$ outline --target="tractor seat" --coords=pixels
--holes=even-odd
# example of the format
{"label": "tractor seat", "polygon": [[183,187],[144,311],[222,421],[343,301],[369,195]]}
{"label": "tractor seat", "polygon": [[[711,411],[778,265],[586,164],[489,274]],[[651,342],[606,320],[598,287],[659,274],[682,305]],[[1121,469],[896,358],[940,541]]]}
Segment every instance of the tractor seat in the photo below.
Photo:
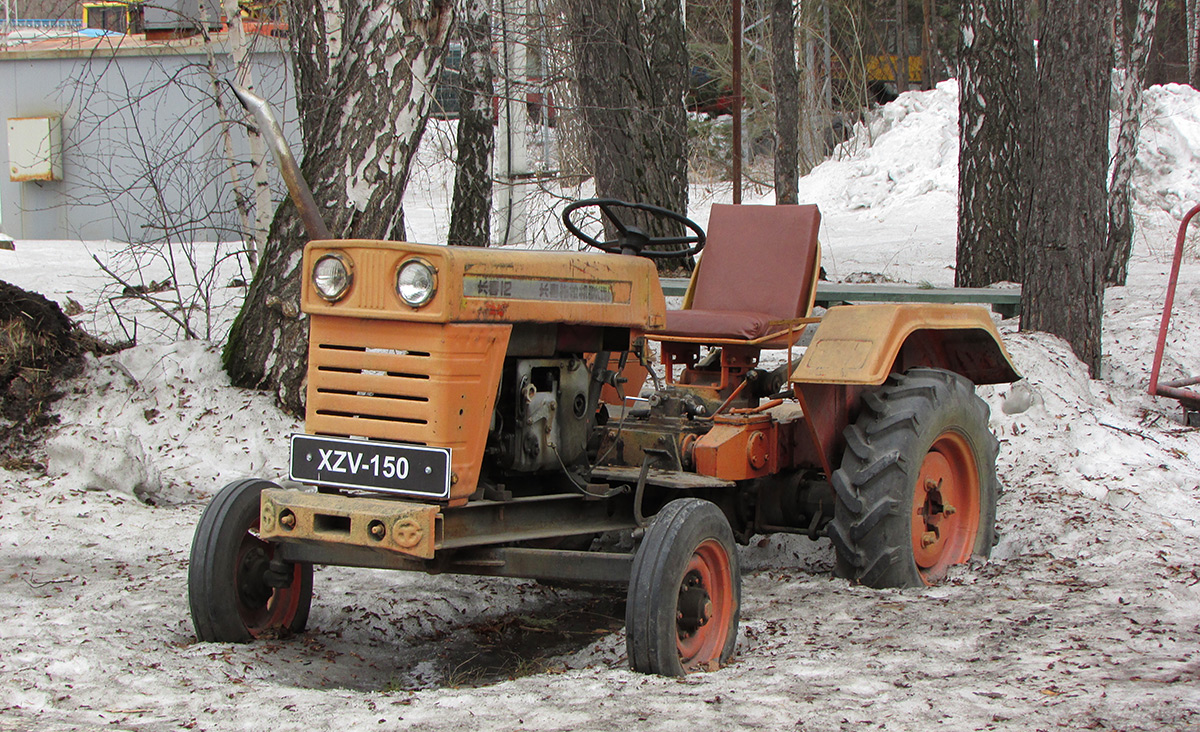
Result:
{"label": "tractor seat", "polygon": [[713,204],[711,211],[706,245],[690,284],[683,310],[668,311],[665,330],[652,334],[703,342],[718,340],[755,341],[789,329],[788,321],[809,316],[815,299],[819,265],[818,237],[820,213],[816,205],[743,205]]}

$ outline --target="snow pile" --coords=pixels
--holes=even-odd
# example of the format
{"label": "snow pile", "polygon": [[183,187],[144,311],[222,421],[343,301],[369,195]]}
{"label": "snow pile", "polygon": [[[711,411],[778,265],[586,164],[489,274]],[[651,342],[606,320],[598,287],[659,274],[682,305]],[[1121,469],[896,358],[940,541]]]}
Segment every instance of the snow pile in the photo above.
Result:
{"label": "snow pile", "polygon": [[47,443],[48,471],[73,488],[122,493],[155,506],[206,500],[215,488],[247,475],[276,474],[287,465],[287,436],[302,429],[298,423],[277,410],[270,395],[232,388],[220,365],[218,347],[208,342],[190,341],[161,345],[142,345],[98,361],[92,360],[86,385],[80,384],[57,408],[63,425]]}
{"label": "snow pile", "polygon": [[1165,211],[1178,221],[1200,200],[1200,93],[1186,85],[1171,84],[1151,87],[1145,92],[1141,131],[1134,177],[1135,198],[1142,207]]}
{"label": "snow pile", "polygon": [[958,82],[949,79],[930,91],[904,93],[895,101],[871,112],[866,123],[855,124],[852,138],[838,147],[831,160],[815,168],[802,182],[801,200],[822,202],[822,207],[839,205],[849,209],[887,209],[897,206],[911,206],[914,199],[935,192],[948,195],[952,203],[957,194],[958,118]]}

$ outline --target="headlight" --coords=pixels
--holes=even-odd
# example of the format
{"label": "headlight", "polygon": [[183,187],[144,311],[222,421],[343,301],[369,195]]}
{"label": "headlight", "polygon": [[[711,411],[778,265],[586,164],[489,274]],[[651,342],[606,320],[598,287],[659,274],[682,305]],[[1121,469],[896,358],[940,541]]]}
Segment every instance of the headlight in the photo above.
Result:
{"label": "headlight", "polygon": [[401,266],[397,274],[396,285],[397,292],[403,301],[414,308],[422,306],[430,301],[436,292],[436,274],[432,265],[422,259],[413,259]]}
{"label": "headlight", "polygon": [[312,283],[321,297],[331,302],[340,299],[348,290],[352,281],[352,277],[348,261],[338,254],[325,254],[318,259],[313,268],[312,275]]}

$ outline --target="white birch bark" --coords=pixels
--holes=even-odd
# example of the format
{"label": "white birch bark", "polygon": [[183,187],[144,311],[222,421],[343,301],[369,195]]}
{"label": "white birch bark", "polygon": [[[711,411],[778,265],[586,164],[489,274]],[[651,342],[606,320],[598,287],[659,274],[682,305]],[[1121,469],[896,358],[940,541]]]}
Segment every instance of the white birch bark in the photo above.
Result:
{"label": "white birch bark", "polygon": [[1139,0],[1137,19],[1133,37],[1128,45],[1128,56],[1120,98],[1120,125],[1109,187],[1107,253],[1105,278],[1107,282],[1124,285],[1126,277],[1128,261],[1132,246],[1133,224],[1131,216],[1132,178],[1138,143],[1143,102],[1143,85],[1157,18],[1158,0]]}

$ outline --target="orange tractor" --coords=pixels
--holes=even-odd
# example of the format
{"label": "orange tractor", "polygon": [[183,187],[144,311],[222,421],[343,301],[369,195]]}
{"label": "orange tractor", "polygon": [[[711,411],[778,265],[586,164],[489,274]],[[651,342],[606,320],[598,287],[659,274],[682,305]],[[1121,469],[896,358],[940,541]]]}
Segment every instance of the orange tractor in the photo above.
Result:
{"label": "orange tractor", "polygon": [[[196,635],[203,641],[241,641],[305,628],[316,564],[627,584],[626,632],[629,663],[637,671],[674,675],[718,667],[734,654],[741,602],[737,543],[775,531],[832,539],[838,575],[876,588],[936,583],[953,564],[990,552],[995,536],[997,442],[988,429],[988,409],[972,387],[1018,378],[988,313],[979,306],[913,305],[838,306],[811,318],[819,265],[817,207],[714,205],[707,232],[677,213],[647,205],[597,199],[570,204],[563,213],[566,228],[600,253],[492,250],[382,241],[330,240],[318,221],[304,254],[302,306],[311,324],[305,433],[292,436],[290,478],[314,489],[292,491],[258,478],[231,483],[215,496],[196,528],[189,573],[189,598]],[[701,252],[682,310],[668,311],[652,258]],[[274,140],[294,201],[319,218],[278,134]],[[654,237],[633,221],[664,218],[684,228],[681,236]],[[589,209],[605,219],[611,238],[586,233],[578,218]],[[606,550],[597,538],[615,531],[633,537],[634,551]],[[242,97],[270,131],[269,111],[260,100]]]}

